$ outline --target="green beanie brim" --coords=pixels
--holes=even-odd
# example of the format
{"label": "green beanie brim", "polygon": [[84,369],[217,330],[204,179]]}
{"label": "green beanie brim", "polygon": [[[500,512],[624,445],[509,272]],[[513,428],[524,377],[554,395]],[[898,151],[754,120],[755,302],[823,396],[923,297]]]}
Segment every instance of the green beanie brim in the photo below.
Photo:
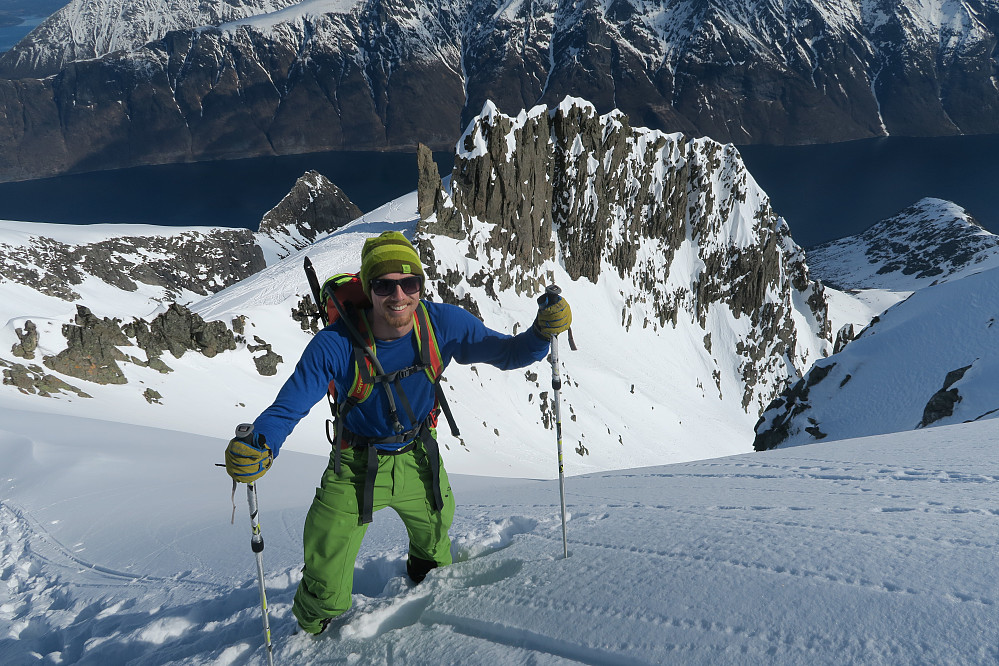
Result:
{"label": "green beanie brim", "polygon": [[370,281],[383,275],[391,273],[411,274],[425,277],[419,255],[414,247],[403,234],[393,231],[388,231],[365,241],[361,254],[361,262],[360,277],[364,291],[370,297]]}

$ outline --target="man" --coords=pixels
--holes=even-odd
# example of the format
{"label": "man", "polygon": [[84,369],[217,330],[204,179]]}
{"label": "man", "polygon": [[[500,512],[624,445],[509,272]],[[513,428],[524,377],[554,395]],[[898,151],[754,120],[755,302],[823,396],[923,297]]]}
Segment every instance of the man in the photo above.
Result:
{"label": "man", "polygon": [[[416,248],[399,232],[386,232],[364,242],[359,279],[373,306],[360,317],[362,326],[370,331],[375,356],[384,373],[366,398],[341,415],[343,427],[340,450],[335,449],[306,518],[303,537],[305,566],[292,610],[304,632],[320,634],[331,620],[350,608],[354,564],[372,512],[390,505],[401,517],[409,534],[408,576],[418,584],[431,569],[452,563],[448,532],[455,506],[448,478],[441,461],[430,416],[435,407],[435,387],[421,363],[421,338],[413,330],[428,319],[442,363],[488,363],[504,370],[522,367],[546,357],[551,337],[569,329],[572,312],[563,298],[542,307],[531,329],[514,337],[491,330],[462,308],[422,300],[424,273]],[[337,321],[315,335],[275,400],[253,423],[252,431],[231,441],[226,451],[226,469],[236,481],[253,482],[266,472],[292,429],[326,393],[331,379],[341,400],[350,393],[364,358],[356,355],[347,326],[353,322]]]}

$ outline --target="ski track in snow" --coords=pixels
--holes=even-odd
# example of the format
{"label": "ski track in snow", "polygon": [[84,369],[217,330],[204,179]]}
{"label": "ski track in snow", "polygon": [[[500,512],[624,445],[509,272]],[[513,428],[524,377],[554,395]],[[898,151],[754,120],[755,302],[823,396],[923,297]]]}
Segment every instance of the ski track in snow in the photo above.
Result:
{"label": "ski track in snow", "polygon": [[[569,559],[563,559],[556,483],[454,477],[459,510],[452,532],[454,562],[415,586],[405,576],[405,531],[392,512],[379,512],[366,538],[355,570],[354,607],[319,638],[296,633],[291,604],[300,575],[300,555],[286,555],[311,496],[301,488],[303,473],[324,463],[308,455],[281,459],[294,474],[270,476],[260,483],[269,607],[277,663],[453,664],[850,663],[987,663],[999,658],[994,556],[999,530],[999,468],[992,444],[999,427],[989,422],[660,467],[567,478]],[[42,505],[22,488],[25,480],[44,480],[60,460],[36,454],[33,467],[20,467],[18,485],[8,478],[0,504],[0,662],[7,664],[265,664],[257,585],[248,543],[220,554],[206,546],[216,535],[201,528],[180,541],[185,564],[173,575],[156,575],[131,565],[89,559],[100,548],[59,542],[62,520],[108,520],[118,525],[122,563],[151,548],[159,549],[158,572],[176,555],[131,526],[145,519],[142,510],[93,517],[88,507],[96,498],[73,492],[74,503],[61,502],[59,484],[48,490]],[[249,537],[243,505],[234,527],[220,523],[218,533]],[[283,509],[273,497],[286,483],[298,499],[298,505]],[[25,438],[0,439],[0,456],[30,445]],[[179,523],[198,523],[189,506],[171,518]],[[204,505],[219,505],[217,491],[204,492]],[[63,507],[64,519],[51,520],[53,507]]]}

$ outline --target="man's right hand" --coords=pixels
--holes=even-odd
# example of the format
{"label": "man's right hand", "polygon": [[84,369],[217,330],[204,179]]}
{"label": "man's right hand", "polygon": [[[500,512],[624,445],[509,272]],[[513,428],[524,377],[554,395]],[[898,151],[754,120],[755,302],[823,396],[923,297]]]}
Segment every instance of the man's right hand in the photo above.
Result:
{"label": "man's right hand", "polygon": [[264,436],[253,433],[252,425],[244,424],[237,427],[236,436],[230,441],[225,452],[225,465],[227,473],[236,481],[244,483],[252,483],[264,475],[269,468],[273,460],[273,453],[266,443]]}

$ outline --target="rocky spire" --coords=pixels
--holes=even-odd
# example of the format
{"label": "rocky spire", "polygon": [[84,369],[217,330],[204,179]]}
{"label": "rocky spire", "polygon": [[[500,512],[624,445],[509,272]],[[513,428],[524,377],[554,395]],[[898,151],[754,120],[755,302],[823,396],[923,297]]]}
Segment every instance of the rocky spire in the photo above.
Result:
{"label": "rocky spire", "polygon": [[342,190],[319,172],[310,170],[298,179],[288,194],[261,219],[259,232],[270,237],[285,249],[285,255],[292,250],[301,249],[319,237],[341,227],[362,215],[360,208],[353,203]]}
{"label": "rocky spire", "polygon": [[[420,191],[421,222],[418,235],[440,235],[467,240],[467,255],[483,261],[482,269],[470,274],[459,267],[434,266],[444,298],[468,304],[470,287],[485,286],[487,295],[509,289],[523,295],[539,293],[558,264],[573,279],[596,283],[612,275],[637,289],[625,295],[622,321],[626,327],[676,327],[686,321],[704,330],[706,352],[711,353],[709,314],[719,306],[750,323],[735,344],[745,389],[743,408],[765,405],[787,378],[787,367],[805,369],[813,359],[801,350],[800,338],[818,338],[820,347],[832,342],[822,285],[810,279],[804,255],[744,166],[736,149],[713,141],[633,127],[620,111],[600,116],[590,104],[569,98],[555,109],[538,107],[515,118],[503,115],[491,104],[471,123],[459,143],[449,192],[424,186]],[[800,330],[794,315],[796,301],[806,304],[810,330]]]}

